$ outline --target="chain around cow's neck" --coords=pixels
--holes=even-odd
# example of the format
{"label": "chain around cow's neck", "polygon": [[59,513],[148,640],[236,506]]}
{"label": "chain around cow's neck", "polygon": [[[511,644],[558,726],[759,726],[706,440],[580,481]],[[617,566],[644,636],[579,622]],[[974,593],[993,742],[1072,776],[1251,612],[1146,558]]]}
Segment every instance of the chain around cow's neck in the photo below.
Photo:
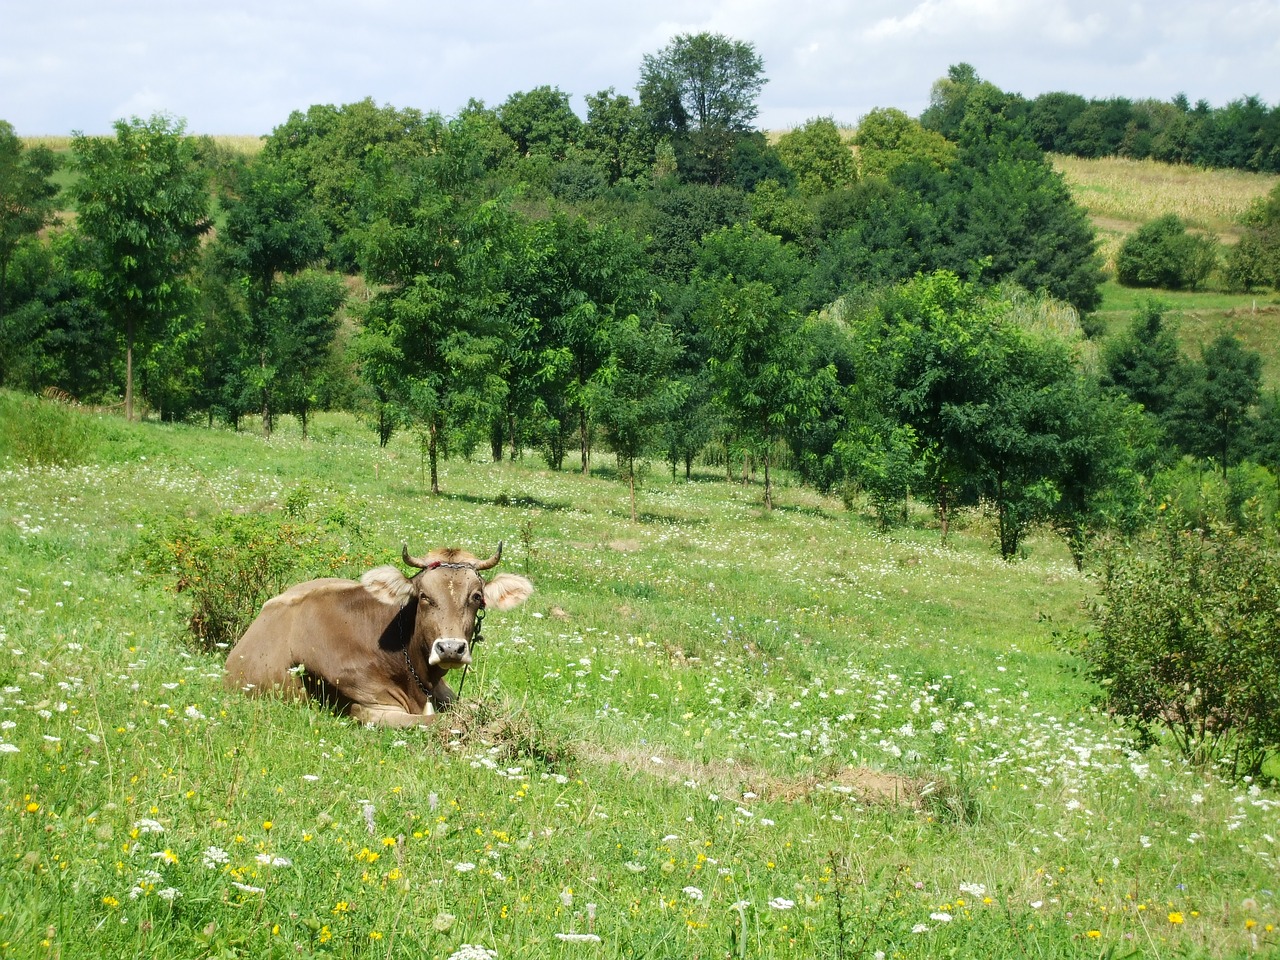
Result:
{"label": "chain around cow's neck", "polygon": [[[408,671],[421,691],[427,696],[429,702],[433,702],[433,695],[417,673],[412,663],[409,651],[409,646],[407,643],[403,648],[403,654]],[[482,607],[477,610],[474,622],[472,637],[469,644],[473,647],[484,639],[481,634],[481,628],[486,610]],[[462,690],[469,670],[469,664],[464,666],[458,689],[455,695],[455,699],[460,699]]]}

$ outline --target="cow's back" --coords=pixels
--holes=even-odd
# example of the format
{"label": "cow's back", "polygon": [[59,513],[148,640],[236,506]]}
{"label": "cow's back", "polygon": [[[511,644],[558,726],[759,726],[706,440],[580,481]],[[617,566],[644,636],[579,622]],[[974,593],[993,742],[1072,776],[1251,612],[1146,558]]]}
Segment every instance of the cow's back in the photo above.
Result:
{"label": "cow's back", "polygon": [[278,691],[303,697],[306,690],[293,667],[326,654],[331,647],[339,658],[351,651],[339,651],[345,640],[349,644],[354,634],[348,627],[354,610],[368,603],[367,593],[359,582],[338,578],[322,578],[295,585],[265,602],[257,617],[228,655],[223,683],[227,688],[257,692]]}

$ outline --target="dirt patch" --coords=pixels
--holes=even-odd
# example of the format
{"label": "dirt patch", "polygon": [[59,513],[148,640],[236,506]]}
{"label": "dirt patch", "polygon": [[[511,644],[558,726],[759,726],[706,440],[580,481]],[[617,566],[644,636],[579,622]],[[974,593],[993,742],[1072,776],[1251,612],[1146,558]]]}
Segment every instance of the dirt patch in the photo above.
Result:
{"label": "dirt patch", "polygon": [[617,539],[609,542],[608,547],[614,551],[626,553],[635,551],[640,549],[641,545],[637,540],[631,539]]}
{"label": "dirt patch", "polygon": [[679,785],[694,782],[701,789],[722,794],[748,806],[754,799],[792,803],[805,801],[817,794],[838,794],[862,804],[898,806],[933,812],[952,790],[946,783],[902,776],[860,767],[847,767],[827,776],[782,777],[762,767],[730,761],[699,761],[659,756],[639,748],[608,747],[577,739],[570,741],[561,733],[542,728],[526,711],[512,704],[496,705],[464,700],[427,729],[444,745],[455,749],[460,745],[482,748],[496,763],[505,764],[533,761],[551,771],[582,777],[584,767],[619,766],[634,778],[648,777]]}
{"label": "dirt patch", "polygon": [[593,764],[622,766],[640,776],[649,776],[679,784],[694,780],[699,786],[739,798],[750,793],[763,800],[790,802],[804,801],[817,792],[844,794],[862,803],[902,805],[919,809],[931,791],[927,782],[864,768],[846,767],[833,777],[785,778],[754,766],[723,761],[702,762],[662,757],[627,748],[610,750],[590,744],[580,744],[575,751],[581,760]]}

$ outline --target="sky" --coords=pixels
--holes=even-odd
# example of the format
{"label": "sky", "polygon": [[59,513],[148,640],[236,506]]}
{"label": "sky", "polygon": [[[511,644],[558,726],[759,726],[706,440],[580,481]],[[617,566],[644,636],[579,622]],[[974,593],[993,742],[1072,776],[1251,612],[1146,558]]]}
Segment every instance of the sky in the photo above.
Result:
{"label": "sky", "polygon": [[348,0],[0,0],[0,115],[22,136],[111,133],[114,121],[160,113],[184,120],[189,133],[264,135],[313,104],[345,104],[362,100],[453,115],[473,98],[496,107],[512,94],[548,85],[570,95],[573,108],[585,118],[585,96],[610,88],[633,97],[644,55],[659,52],[678,34],[708,32],[751,43],[764,62],[765,85],[758,100],[757,127],[781,132],[822,116],[850,126],[874,108],[893,107],[917,117],[928,105],[931,86],[955,63],[970,63],[982,79],[1030,98],[1049,91],[1167,101],[1180,92],[1218,107],[1249,94],[1280,107],[1280,0],[589,0]]}

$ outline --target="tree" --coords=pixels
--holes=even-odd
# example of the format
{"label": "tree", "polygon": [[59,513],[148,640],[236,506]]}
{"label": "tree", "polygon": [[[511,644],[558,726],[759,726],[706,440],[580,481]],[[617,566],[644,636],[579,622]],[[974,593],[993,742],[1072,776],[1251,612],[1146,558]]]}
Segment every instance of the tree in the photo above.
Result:
{"label": "tree", "polygon": [[717,184],[725,177],[736,137],[749,131],[758,111],[756,100],[764,84],[763,61],[752,44],[705,32],[679,35],[657,54],[644,55],[638,89],[641,104],[655,130],[672,138],[685,177]]}
{"label": "tree", "polygon": [[539,154],[558,162],[562,162],[581,137],[582,123],[570,106],[569,95],[556,88],[544,85],[527,92],[511,94],[497,110],[498,121],[504,133],[514,141],[520,154],[524,156]]}
{"label": "tree", "polygon": [[[289,283],[293,275],[322,258],[328,234],[306,184],[271,155],[262,155],[241,168],[222,200],[227,220],[217,239],[221,259],[241,282],[247,323],[243,325],[237,375],[256,396],[241,398],[241,402],[257,401],[264,434],[269,436],[279,407],[277,381],[298,374],[296,349],[311,357],[317,347],[302,345],[316,334],[312,312],[325,302],[338,298],[324,313],[323,327],[329,329],[321,350],[327,350],[335,326],[329,322],[341,301],[340,291],[319,293],[321,281],[315,278],[300,284]],[[275,290],[282,277],[287,288],[278,297]],[[289,329],[294,322],[302,324],[296,331]],[[289,342],[295,332],[299,343]]]}
{"label": "tree", "polygon": [[1240,460],[1247,447],[1252,428],[1250,413],[1260,397],[1262,360],[1260,354],[1245,348],[1233,334],[1223,332],[1204,348],[1201,362],[1189,364],[1188,375],[1173,401],[1170,418],[1174,438],[1183,449],[1195,456],[1216,460],[1224,475],[1229,467]]}
{"label": "tree", "polygon": [[803,194],[815,195],[851,185],[857,177],[857,168],[849,145],[842,136],[834,120],[829,117],[812,118],[801,126],[782,135],[777,144],[779,156],[795,176],[798,187]]}
{"label": "tree", "polygon": [[929,164],[944,171],[954,159],[956,146],[936,131],[929,130],[901,111],[893,108],[883,108],[871,111],[859,122],[854,140],[858,148],[859,165],[863,176],[888,176],[894,169],[907,163],[920,162]]}
{"label": "tree", "polygon": [[1239,241],[1228,253],[1225,274],[1232,289],[1247,290],[1253,287],[1267,287],[1280,292],[1280,183],[1265,197],[1255,201],[1243,219],[1244,231]]}
{"label": "tree", "polygon": [[1181,351],[1174,327],[1165,318],[1166,307],[1158,301],[1148,300],[1141,304],[1126,331],[1103,344],[1100,380],[1102,387],[1119,390],[1163,425],[1186,376],[1187,361]]}
{"label": "tree", "polygon": [[593,416],[606,432],[606,442],[619,459],[621,479],[628,483],[632,522],[637,521],[636,490],[639,464],[657,448],[662,428],[683,400],[685,392],[682,384],[672,376],[680,348],[670,328],[660,323],[643,324],[634,313],[616,319],[609,332],[610,356],[594,376],[588,395]]}
{"label": "tree", "polygon": [[1217,239],[1210,235],[1191,235],[1183,220],[1175,214],[1165,214],[1147,223],[1125,238],[1117,255],[1116,268],[1117,280],[1125,286],[1162,288],[1171,290],[1196,289],[1206,280],[1216,265]]}
{"label": "tree", "polygon": [[734,226],[704,237],[695,284],[700,288],[693,322],[707,350],[713,393],[738,444],[764,466],[764,504],[772,510],[772,468],[776,445],[817,417],[826,394],[834,388],[835,370],[814,363],[813,336],[796,308],[801,294],[795,276],[801,267],[798,257],[777,238],[754,227]]}
{"label": "tree", "polygon": [[980,275],[987,281],[1011,280],[1028,291],[1044,291],[1086,313],[1101,304],[1102,267],[1094,228],[1064,181],[1028,135],[1025,120],[1003,94],[993,88],[979,87],[968,95],[957,157],[944,176],[945,192],[936,199],[942,250],[936,265],[970,279]]}
{"label": "tree", "polygon": [[20,242],[35,235],[53,219],[55,199],[59,188],[49,179],[59,165],[54,153],[46,147],[25,148],[8,121],[0,120],[0,319],[5,314],[8,301],[7,294],[9,267],[15,250]]}
{"label": "tree", "polygon": [[321,402],[328,361],[339,322],[337,312],[346,299],[346,289],[340,276],[319,271],[305,271],[282,279],[266,307],[267,350],[276,374],[275,388],[280,398],[280,410],[294,414],[299,418],[303,437],[307,436],[309,412]]}
{"label": "tree", "polygon": [[437,148],[428,154],[373,158],[371,173],[361,189],[360,219],[365,223],[353,235],[367,277],[382,288],[364,310],[359,337],[364,376],[395,402],[418,432],[433,494],[440,493],[438,462],[455,444],[468,451],[487,430],[502,404],[505,387],[498,361],[501,340],[499,322],[504,295],[497,280],[511,220],[504,198],[475,194],[480,153],[464,131],[452,131],[435,117]]}
{"label": "tree", "polygon": [[616,94],[612,87],[585,98],[588,107],[587,120],[581,131],[581,145],[584,152],[604,171],[608,183],[615,184],[624,181],[639,182],[653,167],[655,142],[652,128],[646,121],[644,111],[627,96]]}
{"label": "tree", "polygon": [[127,419],[133,419],[135,345],[139,339],[149,343],[183,307],[184,279],[198,256],[200,239],[210,228],[207,182],[192,141],[184,137],[184,123],[158,114],[147,120],[116,121],[114,139],[88,137],[77,132],[72,140],[73,166],[80,177],[70,189],[79,211],[78,228],[95,243],[97,253],[90,280],[104,307],[124,336],[126,353],[125,411]]}
{"label": "tree", "polygon": [[[445,125],[439,116],[411,108],[379,107],[371,98],[341,106],[313,105],[305,112],[295,111],[265,139],[262,157],[278,166],[287,178],[304,184],[328,232],[328,255],[332,266],[352,272],[357,265],[364,203],[360,193],[380,169],[390,166],[403,167],[440,150]],[[473,136],[471,150],[481,151],[481,145]]]}

